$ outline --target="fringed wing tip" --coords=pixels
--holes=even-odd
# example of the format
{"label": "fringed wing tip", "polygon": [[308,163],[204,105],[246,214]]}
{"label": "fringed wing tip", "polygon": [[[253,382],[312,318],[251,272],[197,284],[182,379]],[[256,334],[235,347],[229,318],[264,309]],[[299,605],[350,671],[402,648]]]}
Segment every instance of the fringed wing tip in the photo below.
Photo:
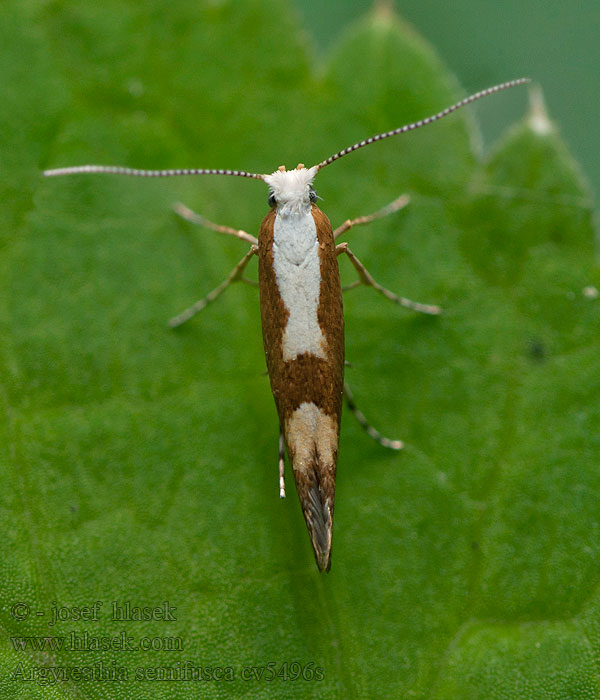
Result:
{"label": "fringed wing tip", "polygon": [[320,571],[329,573],[331,566],[331,548],[332,542],[333,508],[329,498],[325,498],[317,482],[316,483],[309,489],[307,502],[303,509],[307,526],[310,534],[317,565]]}

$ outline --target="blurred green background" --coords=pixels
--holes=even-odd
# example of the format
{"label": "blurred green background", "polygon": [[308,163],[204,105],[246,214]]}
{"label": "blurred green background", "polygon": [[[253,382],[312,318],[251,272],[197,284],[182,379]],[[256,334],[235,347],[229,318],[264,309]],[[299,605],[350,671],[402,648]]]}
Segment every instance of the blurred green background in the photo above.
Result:
{"label": "blurred green background", "polygon": [[[451,3],[422,0],[395,0],[396,10],[432,44],[467,92],[474,92],[495,83],[526,75],[542,85],[550,116],[558,123],[562,136],[581,165],[596,195],[600,190],[600,82],[598,78],[600,66],[600,3],[596,0],[581,0],[575,3],[562,0],[455,0]],[[337,39],[345,24],[358,18],[373,5],[373,0],[334,0],[324,3],[319,0],[294,0],[307,29],[314,39],[318,51],[327,51]],[[522,107],[521,95],[507,93],[502,100],[482,101],[478,106],[484,138],[489,143],[517,118]]]}
{"label": "blurred green background", "polygon": [[[582,289],[600,286],[600,268],[593,261],[591,213],[561,142],[554,133],[537,134],[523,120],[490,160],[478,163],[471,154],[469,124],[483,122],[491,138],[523,115],[527,91],[512,90],[406,139],[362,151],[321,176],[328,213],[335,222],[381,206],[406,189],[413,199],[406,211],[351,239],[353,249],[382,284],[449,309],[439,320],[398,313],[366,291],[346,296],[348,357],[357,401],[377,426],[408,443],[402,457],[379,449],[350,418],[343,424],[333,572],[326,579],[317,573],[296,497],[277,499],[275,410],[262,369],[257,298],[238,284],[216,307],[178,334],[167,331],[164,320],[221,281],[241,255],[239,242],[193,230],[169,210],[176,197],[217,221],[252,228],[264,213],[266,191],[238,178],[144,182],[123,178],[40,179],[40,167],[93,161],[159,167],[197,165],[257,168],[321,158],[361,137],[434,111],[455,98],[454,82],[401,24],[368,20],[324,61],[309,59],[284,0],[106,0],[100,7],[86,0],[4,0],[0,17],[0,167],[11,175],[0,179],[1,223],[0,364],[0,578],[0,700],[255,698],[369,698],[588,700],[600,696],[600,562],[599,307]],[[326,669],[324,685],[242,682],[191,689],[181,684],[34,687],[8,675],[24,655],[10,643],[11,634],[49,634],[40,616],[23,624],[10,615],[10,600],[85,606],[95,600],[171,601],[182,610],[167,634],[181,636],[192,659],[210,665],[310,661]],[[585,132],[560,116],[564,99],[548,75],[517,53],[516,29],[487,19],[431,16],[436,32],[400,1],[397,9],[430,41],[469,92],[524,72],[537,78],[572,150],[581,158],[593,152],[573,141]],[[372,1],[323,8],[293,0],[318,53],[325,54]],[[88,650],[27,657],[28,666],[90,663]],[[131,669],[173,663],[178,654],[138,651],[122,658]],[[148,639],[165,635],[164,624],[155,619],[134,629]],[[477,41],[458,63],[464,35]],[[111,635],[112,622],[105,618],[97,634]],[[484,31],[498,38],[496,53]],[[595,28],[589,17],[576,26]]]}

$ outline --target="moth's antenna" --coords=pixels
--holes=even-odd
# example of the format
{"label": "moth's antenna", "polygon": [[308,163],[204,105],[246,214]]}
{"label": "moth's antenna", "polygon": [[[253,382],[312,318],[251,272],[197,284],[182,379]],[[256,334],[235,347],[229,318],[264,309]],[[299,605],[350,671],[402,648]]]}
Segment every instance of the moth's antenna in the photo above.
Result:
{"label": "moth's antenna", "polygon": [[530,82],[530,78],[521,78],[494,86],[476,93],[447,108],[436,114],[418,121],[387,132],[381,133],[356,143],[340,151],[321,162],[316,166],[318,170],[328,165],[342,157],[352,152],[370,144],[393,136],[411,131],[434,122],[479,99],[503,90]]}
{"label": "moth's antenna", "polygon": [[264,180],[265,175],[238,170],[218,169],[176,169],[154,170],[143,170],[117,166],[85,165],[44,170],[43,175],[46,177],[50,177],[75,174],[84,174],[97,173],[122,175],[144,177],[163,177],[197,175],[223,175],[244,177]]}

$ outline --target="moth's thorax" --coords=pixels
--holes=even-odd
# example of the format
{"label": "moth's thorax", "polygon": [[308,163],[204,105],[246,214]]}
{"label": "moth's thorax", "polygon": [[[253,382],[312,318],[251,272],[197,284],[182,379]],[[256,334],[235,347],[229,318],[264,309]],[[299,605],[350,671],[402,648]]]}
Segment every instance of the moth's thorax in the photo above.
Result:
{"label": "moth's thorax", "polygon": [[311,186],[317,171],[316,165],[310,168],[299,167],[294,170],[285,171],[282,167],[264,178],[277,204],[277,213],[283,216],[304,214],[310,211],[311,206],[310,195]]}

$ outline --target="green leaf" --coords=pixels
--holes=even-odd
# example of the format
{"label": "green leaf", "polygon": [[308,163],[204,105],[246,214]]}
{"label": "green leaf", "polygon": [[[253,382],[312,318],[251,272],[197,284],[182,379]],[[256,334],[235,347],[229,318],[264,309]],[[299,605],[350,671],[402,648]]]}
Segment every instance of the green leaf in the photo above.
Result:
{"label": "green leaf", "polygon": [[[442,318],[419,318],[361,287],[346,296],[348,379],[361,409],[382,431],[407,442],[403,454],[386,452],[367,437],[349,414],[344,419],[339,463],[332,572],[319,575],[289,474],[287,500],[278,500],[276,415],[264,371],[256,290],[239,284],[177,333],[165,321],[218,284],[246,251],[241,242],[193,227],[173,216],[171,204],[178,199],[216,221],[255,233],[267,207],[264,185],[235,178],[148,180],[95,176],[42,180],[42,168],[97,162],[144,167],[221,167],[263,172],[317,161],[365,137],[426,116],[461,98],[460,89],[425,42],[382,6],[348,31],[323,65],[317,65],[292,11],[276,0],[173,2],[107,0],[99,7],[81,0],[48,2],[7,0],[0,20],[2,244],[0,477],[0,697],[10,698],[355,698],[594,698],[600,693],[598,453],[600,284],[588,190],[539,101],[484,160],[477,151],[476,118],[469,108],[426,129],[362,149],[324,170],[315,183],[333,225],[382,207],[406,190],[412,198],[409,208],[347,235],[351,247],[379,282],[403,295],[445,307]],[[111,620],[112,603],[158,608],[153,620]],[[233,668],[234,679],[192,680],[196,668]],[[107,650],[83,650],[83,633],[92,639],[117,639]],[[14,639],[33,636],[41,646],[23,650]],[[514,91],[489,100],[522,99]],[[342,259],[344,281],[356,279]],[[124,634],[133,648],[118,649]],[[65,618],[50,626],[53,610]],[[162,672],[181,680],[156,680]]]}

